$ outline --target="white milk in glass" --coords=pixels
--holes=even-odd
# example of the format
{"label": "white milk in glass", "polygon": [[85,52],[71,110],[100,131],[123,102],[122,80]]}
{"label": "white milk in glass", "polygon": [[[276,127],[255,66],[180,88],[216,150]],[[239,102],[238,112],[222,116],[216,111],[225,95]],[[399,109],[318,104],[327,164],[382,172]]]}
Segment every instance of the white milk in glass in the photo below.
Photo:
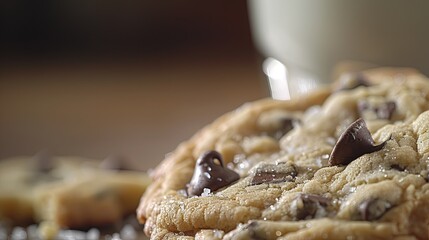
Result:
{"label": "white milk in glass", "polygon": [[[413,67],[429,75],[429,0],[248,0],[250,21],[255,43],[259,50],[267,59],[264,63],[264,69],[270,80],[274,98],[285,99],[296,94],[309,91],[332,80],[334,69],[348,62],[364,62],[363,66],[394,66]],[[287,84],[280,82],[287,79]]]}

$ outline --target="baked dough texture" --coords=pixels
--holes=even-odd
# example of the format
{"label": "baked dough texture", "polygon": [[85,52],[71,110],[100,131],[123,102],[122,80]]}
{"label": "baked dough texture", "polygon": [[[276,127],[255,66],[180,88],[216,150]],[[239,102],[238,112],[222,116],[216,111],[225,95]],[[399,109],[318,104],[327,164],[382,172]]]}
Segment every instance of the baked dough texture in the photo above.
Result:
{"label": "baked dough texture", "polygon": [[33,157],[23,156],[0,161],[0,223],[7,223],[13,226],[20,226],[47,221],[61,228],[72,229],[88,229],[92,227],[108,226],[119,223],[126,215],[133,214],[138,205],[140,197],[150,182],[149,177],[144,173],[136,171],[120,171],[101,167],[102,161],[86,159],[73,156],[69,157],[65,156],[59,157],[44,156],[37,160]]}
{"label": "baked dough texture", "polygon": [[[428,239],[429,211],[429,81],[425,76],[411,69],[379,68],[342,76],[333,86],[287,101],[265,99],[246,104],[234,111],[226,114],[198,132],[189,140],[179,145],[152,173],[153,182],[143,196],[137,211],[140,222],[145,224],[145,233],[153,239],[389,239]],[[224,178],[211,175],[210,166],[200,165],[208,162],[201,158],[211,152],[221,153],[217,161],[223,162],[223,167],[239,173],[239,180],[212,191],[209,179],[216,177],[220,182]],[[190,195],[195,183],[204,191]]]}

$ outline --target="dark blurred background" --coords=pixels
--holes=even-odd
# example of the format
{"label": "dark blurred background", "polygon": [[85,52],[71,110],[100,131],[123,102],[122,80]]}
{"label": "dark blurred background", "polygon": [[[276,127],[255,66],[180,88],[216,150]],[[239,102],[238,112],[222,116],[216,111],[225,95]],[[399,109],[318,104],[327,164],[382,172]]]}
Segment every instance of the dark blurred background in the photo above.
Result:
{"label": "dark blurred background", "polygon": [[31,155],[45,148],[56,155],[76,155],[94,158],[103,158],[109,155],[122,155],[137,163],[144,169],[153,167],[180,142],[190,137],[193,133],[225,112],[230,111],[246,102],[268,96],[268,90],[260,67],[261,59],[253,45],[250,31],[246,1],[173,1],[95,0],[77,1],[73,0],[47,1],[17,0],[19,1],[0,1],[0,158],[21,155]]}

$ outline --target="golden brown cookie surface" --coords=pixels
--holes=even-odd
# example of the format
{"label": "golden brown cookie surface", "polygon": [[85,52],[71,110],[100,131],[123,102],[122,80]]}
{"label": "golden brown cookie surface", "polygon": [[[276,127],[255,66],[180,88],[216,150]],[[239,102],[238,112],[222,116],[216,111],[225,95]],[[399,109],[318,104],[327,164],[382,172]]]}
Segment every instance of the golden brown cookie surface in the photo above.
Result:
{"label": "golden brown cookie surface", "polygon": [[24,225],[35,222],[48,221],[53,223],[62,228],[86,228],[102,226],[117,223],[125,216],[134,212],[141,196],[149,183],[149,179],[145,173],[134,171],[119,171],[108,169],[101,165],[101,161],[87,159],[75,157],[63,157],[38,156],[34,157],[19,157],[0,161],[0,221],[12,222],[13,225]]}
{"label": "golden brown cookie surface", "polygon": [[[154,173],[154,181],[142,199],[138,211],[139,220],[146,223],[145,232],[155,239],[166,237],[209,239],[322,239],[391,239],[398,237],[428,238],[429,210],[425,207],[429,202],[428,166],[429,162],[429,82],[427,78],[409,69],[374,69],[362,73],[365,83],[354,86],[337,86],[332,90],[324,90],[290,101],[263,100],[246,104],[239,109],[220,118],[199,132],[190,140],[182,144],[160,164]],[[220,152],[223,165],[239,174],[240,178],[219,189],[214,188],[210,181],[191,181],[196,173],[208,179],[217,176],[206,166],[204,171],[195,171],[197,159],[209,151]],[[196,197],[186,191],[191,184],[202,190]]]}

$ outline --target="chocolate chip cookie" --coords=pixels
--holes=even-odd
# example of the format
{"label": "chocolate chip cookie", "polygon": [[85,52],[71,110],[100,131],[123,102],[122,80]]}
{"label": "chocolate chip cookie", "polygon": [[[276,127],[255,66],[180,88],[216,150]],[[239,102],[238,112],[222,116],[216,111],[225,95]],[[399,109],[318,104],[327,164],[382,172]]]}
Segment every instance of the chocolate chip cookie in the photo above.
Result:
{"label": "chocolate chip cookie", "polygon": [[47,221],[61,228],[86,228],[113,224],[119,221],[126,215],[135,212],[140,198],[149,183],[149,179],[144,172],[116,170],[117,166],[124,167],[110,158],[100,161],[74,157],[54,157],[47,154],[39,154],[32,157],[19,157],[0,161],[0,222],[5,221],[13,225],[25,225],[35,222]]}
{"label": "chocolate chip cookie", "polygon": [[193,239],[408,239],[428,239],[429,213],[429,80],[415,70],[383,68],[345,75],[331,87],[288,101],[279,101],[267,99],[245,104],[240,108],[223,116],[197,133],[189,140],[179,145],[153,172],[153,182],[144,195],[137,210],[140,223],[145,223],[145,233],[155,239],[168,238]]}

